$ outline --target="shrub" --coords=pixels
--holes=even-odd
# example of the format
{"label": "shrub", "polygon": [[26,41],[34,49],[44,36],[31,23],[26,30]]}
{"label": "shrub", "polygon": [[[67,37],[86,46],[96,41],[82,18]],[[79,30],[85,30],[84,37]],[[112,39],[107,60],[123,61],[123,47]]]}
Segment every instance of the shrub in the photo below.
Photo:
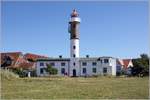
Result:
{"label": "shrub", "polygon": [[36,70],[32,70],[31,73],[31,77],[36,77],[37,75],[36,74]]}
{"label": "shrub", "polygon": [[19,68],[15,68],[11,69],[14,73],[19,75],[19,77],[26,77],[27,75],[27,73],[21,69]]}
{"label": "shrub", "polygon": [[52,67],[51,65],[47,64],[47,68],[45,68],[46,72],[48,72],[48,73],[53,75],[57,74],[58,70],[57,69]]}
{"label": "shrub", "polygon": [[16,74],[8,70],[1,69],[0,72],[2,80],[3,79],[9,79],[7,80],[14,79],[18,78],[20,77]]}

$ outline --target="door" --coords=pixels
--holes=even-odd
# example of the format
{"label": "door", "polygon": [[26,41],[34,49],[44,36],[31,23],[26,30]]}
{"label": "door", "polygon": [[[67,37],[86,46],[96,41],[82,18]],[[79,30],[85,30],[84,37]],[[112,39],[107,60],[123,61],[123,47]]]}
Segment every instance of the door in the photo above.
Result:
{"label": "door", "polygon": [[73,77],[76,77],[76,71],[77,70],[73,69]]}

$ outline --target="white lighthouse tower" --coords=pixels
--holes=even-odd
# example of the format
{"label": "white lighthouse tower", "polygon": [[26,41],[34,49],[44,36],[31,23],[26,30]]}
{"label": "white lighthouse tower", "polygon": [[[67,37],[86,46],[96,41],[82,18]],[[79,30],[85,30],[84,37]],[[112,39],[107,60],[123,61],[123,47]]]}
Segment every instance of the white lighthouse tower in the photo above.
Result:
{"label": "white lighthouse tower", "polygon": [[69,26],[70,40],[70,64],[69,75],[72,76],[78,76],[80,75],[79,66],[79,28],[80,20],[79,15],[75,9],[74,9],[71,15],[70,21],[69,22]]}

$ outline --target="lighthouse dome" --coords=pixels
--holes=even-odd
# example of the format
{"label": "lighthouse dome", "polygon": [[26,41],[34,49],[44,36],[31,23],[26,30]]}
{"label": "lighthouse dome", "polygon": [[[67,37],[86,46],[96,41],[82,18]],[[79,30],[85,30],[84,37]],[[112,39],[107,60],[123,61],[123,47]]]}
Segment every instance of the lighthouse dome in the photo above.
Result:
{"label": "lighthouse dome", "polygon": [[74,9],[71,15],[71,17],[78,17],[79,15],[76,10],[77,9]]}

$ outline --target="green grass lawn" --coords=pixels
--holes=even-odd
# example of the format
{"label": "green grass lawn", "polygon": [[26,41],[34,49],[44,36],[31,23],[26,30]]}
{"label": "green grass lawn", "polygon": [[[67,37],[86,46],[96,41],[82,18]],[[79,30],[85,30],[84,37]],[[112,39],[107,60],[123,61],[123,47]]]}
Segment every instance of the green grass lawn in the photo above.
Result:
{"label": "green grass lawn", "polygon": [[148,99],[149,90],[148,83],[148,77],[142,78],[116,78],[110,77],[112,78],[107,77],[87,78],[75,78],[62,77],[58,78],[24,78],[14,79],[8,80],[10,79],[2,79],[1,84],[2,82],[2,89],[1,91],[2,99],[27,99],[25,98],[32,99],[72,99],[76,98],[85,99],[99,99],[97,98],[104,99],[106,98],[111,99],[116,99],[114,98],[123,99]]}

